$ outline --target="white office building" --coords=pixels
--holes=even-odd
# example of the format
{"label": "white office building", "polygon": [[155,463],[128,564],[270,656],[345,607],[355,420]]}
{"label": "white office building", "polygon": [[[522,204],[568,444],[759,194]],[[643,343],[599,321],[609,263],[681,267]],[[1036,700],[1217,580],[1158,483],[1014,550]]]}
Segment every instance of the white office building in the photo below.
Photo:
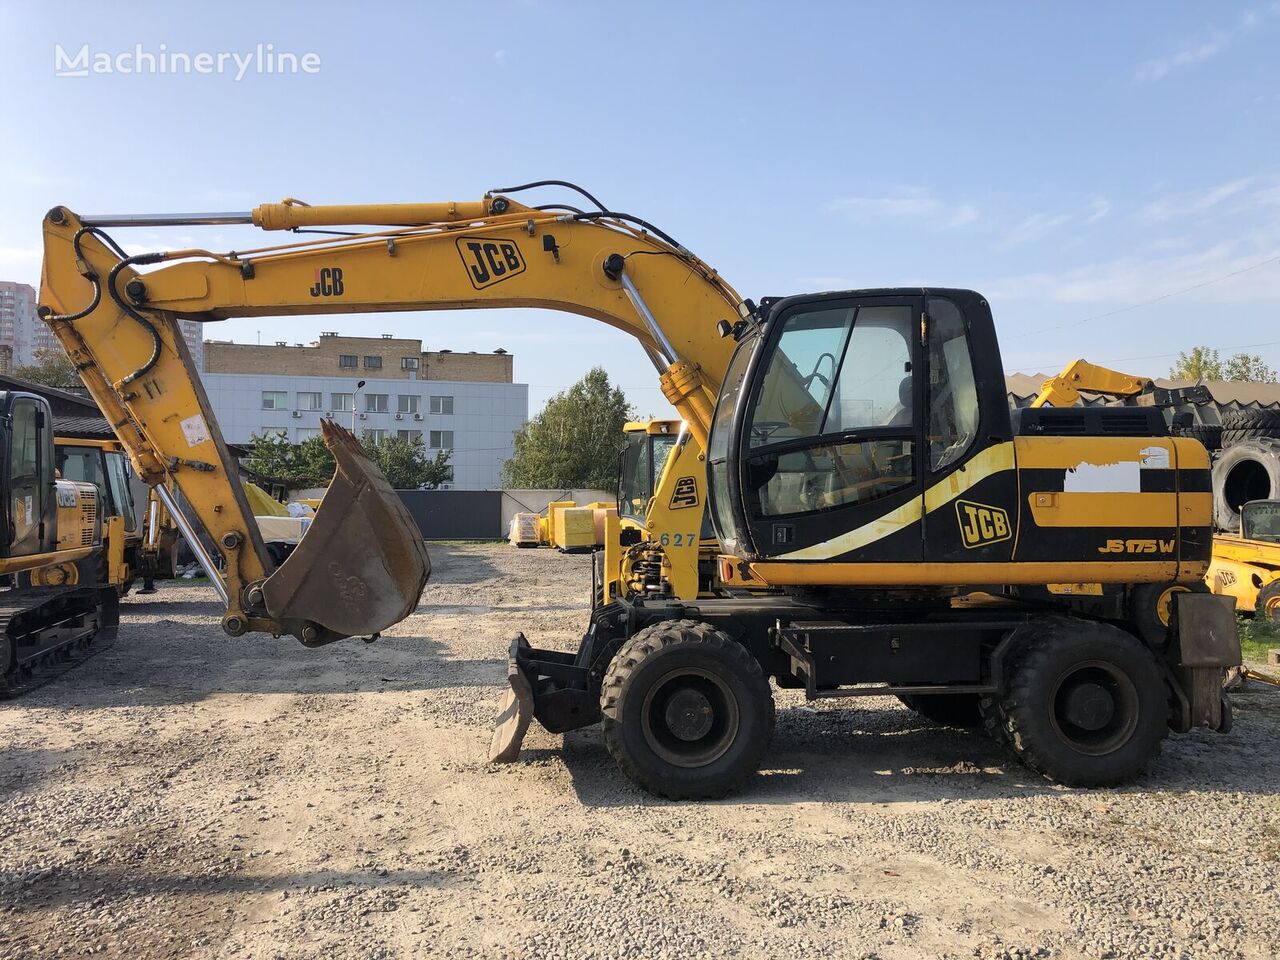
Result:
{"label": "white office building", "polygon": [[489,354],[422,351],[420,341],[387,337],[361,338],[324,334],[318,342],[305,346],[280,343],[267,346],[206,341],[203,382],[226,441],[247,446],[254,436],[274,430],[296,443],[319,435],[321,418],[330,418],[369,439],[420,438],[429,451],[452,450],[453,489],[473,490],[500,489],[502,463],[514,453],[514,436],[528,417],[528,385],[512,382],[512,357],[503,350]]}

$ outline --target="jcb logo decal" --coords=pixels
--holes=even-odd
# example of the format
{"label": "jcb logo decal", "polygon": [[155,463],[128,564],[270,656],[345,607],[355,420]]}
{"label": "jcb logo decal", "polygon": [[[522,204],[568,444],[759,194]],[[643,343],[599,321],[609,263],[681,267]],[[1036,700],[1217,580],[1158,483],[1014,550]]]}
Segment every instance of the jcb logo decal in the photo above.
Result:
{"label": "jcb logo decal", "polygon": [[963,544],[967,548],[974,548],[1011,539],[1012,533],[1007,511],[1003,509],[965,500],[956,500],[956,511]]}
{"label": "jcb logo decal", "polygon": [[1160,553],[1165,554],[1172,553],[1175,546],[1175,540],[1153,539],[1108,539],[1104,545],[1098,548],[1098,553],[1153,554]]}
{"label": "jcb logo decal", "polygon": [[491,238],[475,238],[461,237],[455,242],[474,289],[481,289],[524,272],[527,266],[515,241]]}
{"label": "jcb logo decal", "polygon": [[318,297],[341,296],[344,292],[343,269],[338,267],[325,267],[315,270],[315,282],[309,292],[311,297]]}
{"label": "jcb logo decal", "polygon": [[696,507],[699,503],[696,480],[693,476],[686,476],[678,479],[669,504],[669,509],[678,509]]}

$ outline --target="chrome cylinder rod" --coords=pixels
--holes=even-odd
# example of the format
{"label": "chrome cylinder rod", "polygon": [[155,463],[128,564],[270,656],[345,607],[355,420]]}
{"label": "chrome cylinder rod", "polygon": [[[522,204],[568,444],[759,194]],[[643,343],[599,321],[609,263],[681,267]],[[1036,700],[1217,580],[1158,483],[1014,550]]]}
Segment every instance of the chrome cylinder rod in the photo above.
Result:
{"label": "chrome cylinder rod", "polygon": [[179,508],[171,492],[161,483],[154,488],[158,497],[165,506],[198,562],[213,586],[224,606],[229,605],[229,595],[226,585],[213,560],[205,549],[194,528]]}
{"label": "chrome cylinder rod", "polygon": [[202,225],[252,224],[252,213],[247,211],[222,213],[202,212],[198,213],[91,215],[87,215],[80,218],[82,225],[97,227],[140,227]]}
{"label": "chrome cylinder rod", "polygon": [[650,333],[658,344],[668,364],[673,364],[677,359],[677,353],[633,282],[624,270],[619,277],[624,290],[637,312],[644,321]]}

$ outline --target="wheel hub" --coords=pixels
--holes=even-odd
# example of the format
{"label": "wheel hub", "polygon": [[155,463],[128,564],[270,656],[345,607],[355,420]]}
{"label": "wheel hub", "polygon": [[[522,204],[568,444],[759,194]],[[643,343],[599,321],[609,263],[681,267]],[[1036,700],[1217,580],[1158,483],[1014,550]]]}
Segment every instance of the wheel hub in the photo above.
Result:
{"label": "wheel hub", "polygon": [[1086,755],[1103,756],[1118,750],[1129,741],[1137,727],[1139,716],[1139,701],[1134,683],[1119,665],[1103,660],[1093,660],[1077,664],[1063,672],[1055,685],[1050,704],[1050,720],[1056,730],[1071,749]]}
{"label": "wheel hub", "polygon": [[1075,726],[1091,732],[1103,729],[1111,720],[1115,713],[1115,702],[1112,696],[1102,685],[1092,682],[1085,682],[1077,685],[1068,691],[1064,699],[1063,712],[1066,719]]}
{"label": "wheel hub", "polygon": [[691,742],[701,739],[710,731],[714,718],[714,711],[708,698],[699,691],[691,689],[684,689],[677,692],[670,698],[665,711],[665,719],[672,734],[682,741]]}
{"label": "wheel hub", "polygon": [[694,768],[713,763],[728,751],[737,736],[740,719],[738,702],[725,680],[714,672],[700,667],[689,666],[673,670],[655,682],[646,694],[641,711],[641,729],[646,742],[659,758],[676,766]]}

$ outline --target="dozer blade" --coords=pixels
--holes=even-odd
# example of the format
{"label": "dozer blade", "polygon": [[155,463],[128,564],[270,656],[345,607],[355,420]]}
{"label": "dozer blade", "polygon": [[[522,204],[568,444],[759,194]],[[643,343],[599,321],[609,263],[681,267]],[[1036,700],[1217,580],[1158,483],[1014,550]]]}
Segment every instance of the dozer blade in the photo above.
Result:
{"label": "dozer blade", "polygon": [[499,712],[495,719],[495,729],[492,737],[489,757],[490,763],[512,763],[518,758],[524,738],[534,714],[534,698],[531,684],[522,671],[518,662],[518,652],[529,647],[522,633],[513,642],[508,663],[508,681],[511,687],[505,691],[499,703]]}
{"label": "dozer blade", "polygon": [[430,572],[430,560],[420,531],[399,497],[350,431],[332,422],[322,420],[323,439],[336,460],[336,472],[316,516],[296,549],[262,586],[268,614],[306,645],[313,646],[350,636],[370,636],[406,618],[415,609]]}

